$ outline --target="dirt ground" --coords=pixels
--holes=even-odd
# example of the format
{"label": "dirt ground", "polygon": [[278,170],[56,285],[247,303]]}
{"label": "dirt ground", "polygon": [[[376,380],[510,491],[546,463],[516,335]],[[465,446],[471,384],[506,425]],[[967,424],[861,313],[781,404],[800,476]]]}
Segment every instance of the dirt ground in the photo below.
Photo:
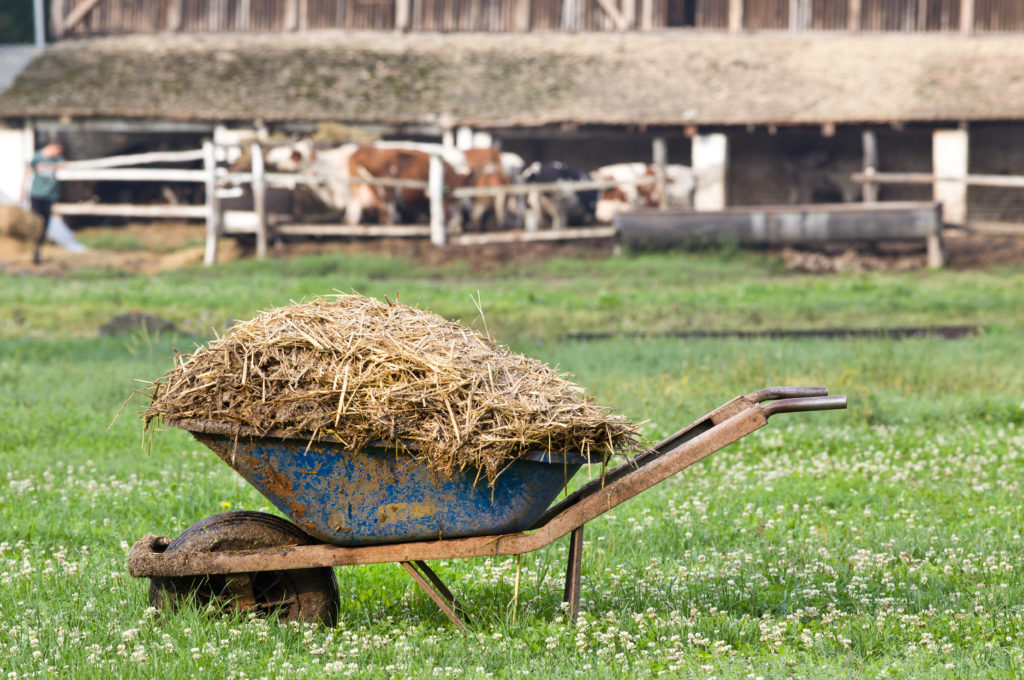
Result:
{"label": "dirt ground", "polygon": [[[118,227],[92,227],[76,230],[76,236],[85,243],[108,244],[113,233],[122,245],[116,249],[95,247],[84,253],[70,253],[50,243],[43,248],[43,264],[33,266],[31,244],[0,236],[0,272],[9,274],[58,276],[78,268],[96,268],[149,274],[202,264],[204,227],[198,224],[164,223],[160,224],[135,224]],[[392,239],[367,240],[345,239],[292,239],[276,245],[271,251],[271,257],[291,257],[329,252],[387,254],[408,258],[431,265],[441,265],[465,261],[474,270],[486,270],[502,264],[539,261],[553,257],[600,258],[617,253],[617,245],[610,239],[556,243],[518,243],[477,246],[449,246],[440,250],[424,240]],[[779,257],[788,271],[823,273],[850,271],[902,271],[923,269],[926,265],[923,242],[880,244],[834,244],[810,248],[787,248],[765,252]],[[1006,265],[1024,265],[1024,237],[989,235],[948,230],[943,237],[947,266],[954,269],[983,269]],[[225,262],[253,255],[251,241],[226,238],[220,242],[218,261]]]}

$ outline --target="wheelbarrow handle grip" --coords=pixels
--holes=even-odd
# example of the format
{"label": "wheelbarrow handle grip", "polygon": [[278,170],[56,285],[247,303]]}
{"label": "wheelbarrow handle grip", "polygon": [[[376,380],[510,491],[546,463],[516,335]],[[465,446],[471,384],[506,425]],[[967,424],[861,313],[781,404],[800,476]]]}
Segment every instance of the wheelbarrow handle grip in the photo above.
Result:
{"label": "wheelbarrow handle grip", "polygon": [[771,402],[760,406],[766,418],[776,414],[798,412],[828,410],[838,410],[847,408],[847,399],[845,395],[838,395],[834,396],[826,396],[791,398]]}
{"label": "wheelbarrow handle grip", "polygon": [[827,386],[777,386],[762,389],[746,395],[746,399],[755,403],[759,403],[770,400],[809,397],[820,397],[829,395]]}

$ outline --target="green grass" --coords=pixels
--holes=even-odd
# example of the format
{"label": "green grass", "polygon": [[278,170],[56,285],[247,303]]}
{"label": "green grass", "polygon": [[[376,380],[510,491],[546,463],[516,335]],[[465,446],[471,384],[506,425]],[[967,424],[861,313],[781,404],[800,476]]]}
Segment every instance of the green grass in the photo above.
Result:
{"label": "green grass", "polygon": [[[1021,677],[1024,664],[1024,392],[1022,270],[820,277],[786,275],[761,257],[674,254],[546,263],[475,274],[468,266],[443,269],[384,259],[325,257],[179,272],[148,278],[87,271],[64,279],[0,278],[0,677],[249,677],[649,677]],[[149,451],[141,449],[137,400],[107,429],[137,378],[153,379],[169,367],[172,350],[186,350],[232,318],[250,318],[258,309],[334,289],[394,296],[481,327],[469,295],[482,292],[489,330],[518,349],[568,370],[599,400],[643,421],[649,438],[661,437],[737,394],[771,384],[825,384],[851,397],[848,412],[778,415],[767,427],[586,525],[582,617],[575,628],[559,612],[566,548],[564,540],[524,557],[441,561],[434,566],[474,617],[468,634],[458,633],[396,565],[337,569],[342,601],[341,625],[333,630],[213,616],[191,609],[166,617],[147,609],[146,584],[126,575],[126,547],[147,531],[173,536],[202,518],[229,508],[270,510],[266,501],[211,453],[177,430],[157,434]],[[966,340],[682,340],[661,338],[567,341],[565,332],[583,330],[934,325],[980,323],[984,332]],[[96,329],[111,315],[132,309],[164,315],[196,335],[95,337]],[[512,607],[516,566],[522,570],[519,599]]]}

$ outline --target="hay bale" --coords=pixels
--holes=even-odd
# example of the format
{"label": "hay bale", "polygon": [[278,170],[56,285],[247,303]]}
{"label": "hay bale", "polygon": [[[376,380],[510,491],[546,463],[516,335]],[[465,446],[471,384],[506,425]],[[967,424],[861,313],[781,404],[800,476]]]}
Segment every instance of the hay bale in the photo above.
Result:
{"label": "hay bale", "polygon": [[142,414],[147,427],[153,419],[199,419],[318,440],[335,437],[354,450],[376,440],[404,446],[443,477],[457,470],[478,468],[491,483],[510,462],[527,450],[576,451],[602,462],[614,452],[636,446],[635,427],[620,416],[590,402],[581,389],[543,363],[500,347],[479,333],[424,310],[356,295],[338,295],[266,311],[249,321],[236,324],[224,337],[199,349],[150,386],[151,403]]}
{"label": "hay bale", "polygon": [[42,218],[35,213],[13,204],[0,204],[0,236],[5,236],[26,242],[36,242],[42,234],[44,227]]}

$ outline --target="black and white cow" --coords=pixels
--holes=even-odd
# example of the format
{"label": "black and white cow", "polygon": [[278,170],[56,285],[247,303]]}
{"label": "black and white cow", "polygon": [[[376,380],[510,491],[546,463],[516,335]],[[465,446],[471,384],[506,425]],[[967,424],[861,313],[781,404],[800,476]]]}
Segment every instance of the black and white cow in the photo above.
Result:
{"label": "black and white cow", "polygon": [[[555,211],[558,222],[563,225],[582,225],[594,223],[595,213],[600,192],[596,190],[583,190],[577,191],[561,190],[556,192],[545,192],[542,196],[542,202],[546,203],[544,212],[550,214]],[[588,173],[557,162],[534,162],[522,172],[523,183],[547,183],[561,181],[578,181],[591,179]],[[555,221],[554,214],[551,221]]]}

